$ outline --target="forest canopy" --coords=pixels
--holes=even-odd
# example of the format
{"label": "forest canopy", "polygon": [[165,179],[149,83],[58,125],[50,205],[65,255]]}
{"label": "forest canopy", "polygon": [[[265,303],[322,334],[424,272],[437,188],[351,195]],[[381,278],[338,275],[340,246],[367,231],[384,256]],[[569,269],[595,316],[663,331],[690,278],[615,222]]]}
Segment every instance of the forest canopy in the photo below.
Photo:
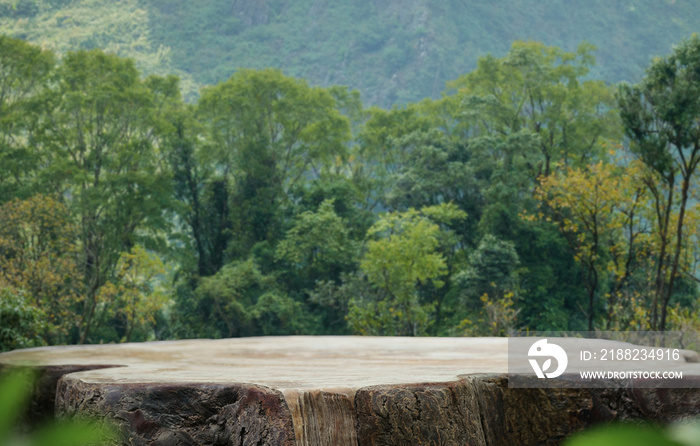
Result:
{"label": "forest canopy", "polygon": [[176,75],[142,77],[133,60],[94,49],[69,52],[59,59],[50,51],[3,35],[0,46],[0,350],[50,344],[289,334],[442,335],[504,335],[513,330],[698,330],[698,262],[700,251],[697,166],[700,161],[700,37],[684,40],[668,56],[654,60],[639,83],[613,86],[591,78],[593,47],[583,44],[574,53],[532,42],[515,42],[505,57],[483,56],[475,69],[449,82],[443,96],[388,109],[363,106],[359,93],[342,86],[318,87],[274,69],[240,70],[223,82],[203,88],[196,103],[183,101]]}

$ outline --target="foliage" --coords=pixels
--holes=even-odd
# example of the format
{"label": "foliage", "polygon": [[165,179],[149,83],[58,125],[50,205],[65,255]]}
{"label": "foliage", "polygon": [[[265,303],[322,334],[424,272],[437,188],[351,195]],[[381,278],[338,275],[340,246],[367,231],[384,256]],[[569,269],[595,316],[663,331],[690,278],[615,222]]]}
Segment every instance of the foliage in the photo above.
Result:
{"label": "foliage", "polygon": [[213,276],[203,279],[197,290],[200,307],[208,310],[207,318],[213,323],[209,331],[209,336],[224,337],[230,337],[252,331],[249,327],[253,322],[253,316],[251,312],[265,282],[271,280],[262,274],[253,260],[231,263],[225,266]]}
{"label": "foliage", "polygon": [[[301,270],[307,275],[318,277],[325,277],[332,276],[333,270],[341,271],[348,268],[356,257],[354,243],[350,238],[346,223],[334,212],[332,200],[326,200],[321,203],[317,213],[306,211],[298,216],[294,226],[287,233],[286,237],[277,246],[276,257],[287,262],[296,270]],[[312,270],[321,270],[317,272]]]}
{"label": "foliage", "polygon": [[460,273],[456,274],[455,279],[465,291],[465,297],[473,303],[475,298],[479,298],[485,294],[497,299],[504,297],[508,293],[517,292],[519,285],[519,279],[517,270],[519,259],[513,243],[500,240],[489,234],[482,239],[477,248],[469,257],[468,267]]}
{"label": "foliage", "polygon": [[[0,220],[3,224],[0,228],[0,282],[5,290],[4,298],[9,299],[3,306],[13,307],[10,302],[19,300],[29,304],[32,310],[16,313],[17,324],[28,325],[27,335],[39,336],[43,342],[51,344],[67,342],[69,331],[78,324],[74,314],[83,298],[83,278],[77,260],[78,255],[77,232],[64,205],[50,196],[36,195],[26,200],[15,199],[0,206]],[[40,313],[42,317],[42,323],[39,327],[35,320]]]}
{"label": "foliage", "polygon": [[0,393],[3,397],[0,401],[0,445],[7,446],[19,444],[31,446],[92,446],[114,444],[117,435],[111,427],[99,426],[95,423],[80,421],[68,421],[54,422],[46,425],[29,433],[23,433],[17,426],[26,410],[31,396],[34,378],[28,371],[15,370],[0,375]]}
{"label": "foliage", "polygon": [[399,213],[387,213],[374,224],[368,231],[367,249],[360,263],[360,267],[371,284],[377,289],[379,301],[366,302],[356,299],[350,302],[349,322],[355,331],[366,334],[418,335],[426,332],[428,326],[431,303],[420,303],[418,296],[416,286],[431,284],[439,289],[445,284],[441,279],[447,272],[444,256],[437,251],[441,228],[429,217],[438,216],[448,220],[465,218],[466,214],[450,205],[444,204],[439,206],[424,208],[420,212],[413,209]]}
{"label": "foliage", "polygon": [[44,316],[38,308],[34,306],[23,292],[0,282],[0,352],[16,349],[33,347],[45,344],[40,336],[42,328]]}
{"label": "foliage", "polygon": [[637,446],[697,446],[700,442],[698,442],[698,422],[685,422],[672,425],[664,429],[654,426],[642,425],[627,423],[621,423],[596,427],[574,435],[565,442],[565,446],[618,446]]}
{"label": "foliage", "polygon": [[326,281],[318,281],[314,289],[309,291],[309,305],[319,307],[323,316],[322,320],[323,324],[319,334],[328,334],[341,335],[356,333],[367,334],[380,331],[382,327],[381,321],[371,320],[372,328],[366,328],[361,325],[352,326],[355,320],[361,320],[363,325],[367,323],[368,319],[361,316],[355,319],[349,315],[351,301],[353,304],[353,312],[362,311],[357,302],[372,302],[377,300],[376,290],[366,279],[362,272],[353,274],[342,273],[339,283],[330,280]]}
{"label": "foliage", "polygon": [[512,331],[516,330],[516,322],[519,311],[515,306],[512,292],[508,292],[501,298],[497,300],[491,299],[488,294],[482,295],[480,299],[484,307],[474,316],[474,320],[468,318],[461,321],[454,331],[458,334],[464,336],[509,336]]}
{"label": "foliage", "polygon": [[53,68],[54,58],[52,53],[17,39],[13,39],[6,36],[0,36],[0,110],[0,202],[4,202],[15,196],[25,196],[31,192],[31,177],[35,174],[40,160],[28,147],[38,119],[37,109],[38,103],[33,98],[46,87],[46,81]]}
{"label": "foliage", "polygon": [[199,86],[195,83],[190,75],[172,65],[172,52],[169,44],[161,44],[154,42],[149,7],[138,0],[124,0],[108,3],[92,0],[23,0],[16,3],[15,9],[8,5],[12,0],[3,0],[0,4],[0,30],[5,34],[31,42],[39,47],[53,51],[61,55],[80,50],[90,50],[98,48],[110,53],[133,59],[140,70],[146,73],[162,75],[175,72],[184,79],[183,88],[188,97],[194,97]]}
{"label": "foliage", "polygon": [[203,332],[212,337],[227,337],[249,335],[301,334],[309,330],[308,324],[311,320],[302,304],[285,295],[284,291],[275,286],[274,278],[263,274],[254,260],[250,259],[245,261],[229,263],[213,276],[203,279],[197,288],[198,310],[209,327]]}
{"label": "foliage", "polygon": [[659,240],[658,248],[655,253],[656,271],[650,321],[651,328],[664,330],[666,326],[667,311],[677,278],[682,270],[681,257],[687,235],[687,213],[690,205],[691,191],[700,157],[700,126],[697,121],[700,116],[700,80],[697,75],[700,65],[700,37],[694,36],[683,42],[667,57],[656,59],[647,70],[645,78],[637,85],[622,85],[619,92],[620,113],[632,151],[653,173],[654,178],[647,180],[647,186],[654,199],[656,233]]}
{"label": "foliage", "polygon": [[213,274],[223,266],[225,257],[225,249],[230,239],[228,215],[228,197],[227,180],[215,176],[213,172],[214,168],[206,162],[196,143],[200,129],[191,107],[185,107],[181,104],[171,108],[169,115],[172,131],[166,135],[164,145],[166,149],[168,166],[173,178],[174,211],[187,229],[187,233],[183,234],[177,231],[170,236],[183,246],[179,251],[180,263],[186,268],[195,270],[198,275],[205,276]]}
{"label": "foliage", "polygon": [[472,335],[507,335],[509,331],[515,329],[515,322],[518,311],[514,305],[520,290],[520,281],[518,273],[519,259],[513,243],[500,240],[489,233],[480,242],[476,250],[469,256],[468,265],[465,269],[453,275],[452,281],[462,292],[462,299],[468,318],[463,320],[460,324],[460,328],[466,333]]}
{"label": "foliage", "polygon": [[141,340],[150,340],[155,337],[151,335],[156,319],[156,315],[165,308],[168,303],[167,295],[162,282],[165,282],[166,267],[158,256],[145,250],[141,245],[135,245],[130,252],[122,252],[116,266],[113,282],[108,282],[101,288],[97,299],[104,308],[103,311],[108,313],[110,318],[116,321],[112,325],[120,324],[117,331],[123,333],[120,342],[129,342],[134,340],[134,334],[141,334]]}
{"label": "foliage", "polygon": [[[139,341],[157,339],[295,334],[504,335],[513,330],[645,329],[661,323],[665,311],[668,329],[695,330],[700,260],[700,205],[693,180],[696,84],[693,77],[697,38],[684,43],[669,58],[657,60],[640,86],[622,87],[619,97],[628,138],[620,144],[621,126],[611,88],[589,76],[594,66],[590,45],[583,45],[574,53],[532,42],[516,42],[505,57],[484,56],[476,69],[456,79],[441,98],[389,109],[364,109],[358,92],[342,87],[319,88],[274,69],[240,70],[224,82],[205,88],[196,104],[184,104],[177,76],[141,76],[134,62],[96,49],[65,53],[57,63],[50,52],[5,37],[0,72],[0,210],[0,317],[10,321],[2,333],[2,348],[61,343]],[[255,22],[276,23],[279,2],[251,5],[244,21],[228,24],[242,34]],[[383,30],[362,38],[362,47],[382,55],[386,46],[396,46],[395,69],[413,62]],[[48,3],[36,1],[37,9],[17,4],[22,20],[42,16]],[[208,15],[215,2],[201,7],[200,16]],[[416,29],[419,40],[430,33]],[[52,1],[54,13],[63,7]]]}
{"label": "foliage", "polygon": [[[446,100],[454,102],[451,106],[471,126],[462,130],[489,135],[516,135],[520,132],[526,131],[536,136],[534,147],[540,155],[532,159],[529,168],[533,177],[547,176],[559,166],[576,165],[600,154],[602,138],[616,137],[616,116],[612,108],[614,101],[612,90],[601,81],[583,80],[593,64],[592,49],[590,45],[581,44],[576,53],[565,52],[560,49],[533,42],[515,42],[506,57],[500,59],[490,56],[480,58],[477,69],[449,83],[448,87],[458,91]],[[490,119],[483,119],[482,114],[488,115]]]}
{"label": "foliage", "polygon": [[[277,245],[274,258],[284,266],[284,273],[280,276],[284,279],[288,289],[303,289],[307,293],[316,286],[317,281],[338,281],[344,271],[351,271],[357,269],[358,252],[359,244],[352,239],[347,222],[335,213],[333,199],[327,199],[320,204],[317,212],[307,211],[302,212],[295,218],[294,225]],[[335,317],[326,314],[322,307],[317,309],[321,311],[321,317]]]}
{"label": "foliage", "polygon": [[309,332],[314,321],[308,315],[308,311],[304,308],[303,304],[282,293],[266,293],[259,297],[252,311],[252,315],[259,330],[259,335],[295,335],[304,334]]}
{"label": "foliage", "polygon": [[[635,270],[641,267],[650,267],[645,258],[649,252],[651,240],[645,230],[648,200],[641,182],[643,166],[633,162],[624,167],[600,162],[584,168],[570,168],[564,173],[553,174],[542,178],[535,196],[542,202],[542,208],[537,215],[530,215],[525,218],[542,218],[556,223],[567,238],[575,253],[575,260],[582,265],[586,272],[585,286],[588,292],[587,313],[588,329],[593,330],[599,306],[597,302],[603,295],[607,297],[607,309],[606,328],[610,329],[613,325],[617,306],[626,306],[630,297],[634,296],[629,283]],[[601,289],[605,284],[609,290],[604,293]]]}
{"label": "foliage", "polygon": [[309,87],[305,82],[287,77],[277,70],[245,71],[239,72],[223,83],[203,90],[197,110],[205,126],[206,143],[212,164],[223,174],[222,181],[231,182],[230,212],[237,217],[231,222],[236,236],[232,257],[236,258],[244,251],[265,240],[275,241],[281,237],[280,213],[289,205],[289,192],[304,182],[308,176],[319,173],[345,151],[344,143],[350,138],[348,119],[339,113],[334,96],[324,89]]}
{"label": "foliage", "polygon": [[156,147],[158,143],[157,94],[150,89],[153,83],[141,81],[133,62],[96,50],[68,53],[57,70],[58,82],[49,99],[50,114],[43,129],[40,141],[51,162],[43,173],[58,193],[70,193],[72,210],[79,224],[82,272],[87,290],[81,325],[80,342],[88,340],[97,308],[99,291],[113,274],[121,252],[128,251],[142,238],[147,239],[156,228],[163,228],[166,223],[163,219],[169,196],[167,173],[160,169]]}

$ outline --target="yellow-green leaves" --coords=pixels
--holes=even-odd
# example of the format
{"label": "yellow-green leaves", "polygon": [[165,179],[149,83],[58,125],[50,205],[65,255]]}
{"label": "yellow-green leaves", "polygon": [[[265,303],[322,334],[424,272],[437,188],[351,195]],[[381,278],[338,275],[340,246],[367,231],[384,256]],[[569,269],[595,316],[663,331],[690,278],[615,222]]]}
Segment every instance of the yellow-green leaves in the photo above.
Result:
{"label": "yellow-green leaves", "polygon": [[360,263],[361,268],[368,280],[377,291],[377,300],[355,299],[350,303],[349,323],[357,333],[368,334],[418,335],[425,334],[429,321],[429,314],[432,304],[419,302],[417,291],[419,285],[431,285],[440,289],[444,284],[442,279],[447,273],[446,258],[438,251],[442,230],[438,224],[429,217],[436,217],[442,221],[464,218],[467,215],[449,203],[418,210],[413,209],[403,212],[390,212],[385,214],[368,230],[366,251]]}
{"label": "yellow-green leaves", "polygon": [[647,185],[654,198],[656,232],[660,243],[656,253],[657,263],[650,322],[652,329],[665,330],[667,311],[677,279],[683,270],[681,256],[684,249],[687,218],[691,205],[690,201],[700,157],[700,81],[697,74],[700,69],[700,37],[694,35],[676,47],[668,57],[655,60],[647,70],[645,78],[636,86],[622,85],[619,90],[618,99],[621,117],[631,144],[630,149],[657,175]]}
{"label": "yellow-green leaves", "polygon": [[82,278],[78,262],[78,246],[76,242],[77,232],[64,205],[51,196],[36,195],[26,200],[13,200],[0,207],[0,287],[6,288],[10,294],[23,296],[34,309],[42,314],[44,322],[40,332],[33,334],[47,343],[66,342],[67,333],[77,322],[73,312],[83,296]]}
{"label": "yellow-green leaves", "polygon": [[439,286],[443,285],[438,278],[446,273],[445,258],[437,251],[440,226],[413,209],[404,212],[387,213],[368,230],[367,251],[361,262],[361,267],[370,281],[378,287],[386,290],[391,294],[404,294],[407,289],[413,289],[417,283],[425,283],[432,281]]}
{"label": "yellow-green leaves", "polygon": [[466,335],[507,335],[508,331],[516,328],[516,317],[519,311],[515,306],[515,301],[519,296],[520,286],[519,267],[520,261],[513,242],[501,240],[488,233],[482,238],[477,247],[469,256],[467,267],[452,277],[452,283],[458,290],[462,298],[461,303],[469,317],[461,322],[457,332]]}
{"label": "yellow-green leaves", "polygon": [[[575,258],[587,272],[585,284],[588,292],[587,315],[590,331],[594,326],[602,305],[598,302],[603,297],[607,307],[605,325],[608,329],[625,323],[616,309],[621,305],[628,305],[633,297],[627,286],[635,268],[642,266],[650,267],[645,256],[648,252],[649,237],[643,233],[646,209],[649,205],[642,182],[643,166],[633,162],[626,167],[600,162],[584,168],[570,168],[562,173],[556,173],[542,178],[535,197],[542,201],[542,212],[529,218],[545,219],[558,225],[561,231],[565,233],[575,253]],[[610,290],[601,297],[600,285],[609,281]]]}
{"label": "yellow-green leaves", "polygon": [[8,444],[11,439],[13,428],[27,408],[31,396],[32,386],[32,378],[30,373],[16,371],[11,373],[5,373],[0,376],[0,404],[0,445]]}
{"label": "yellow-green leaves", "polygon": [[682,426],[675,426],[667,430],[663,430],[655,426],[633,424],[617,424],[610,426],[605,426],[595,427],[576,434],[563,443],[566,446],[694,446],[699,443],[693,439],[685,438],[677,440],[678,436],[677,432],[682,432]]}
{"label": "yellow-green leaves", "polygon": [[[168,301],[167,293],[163,288],[162,284],[166,279],[166,267],[158,256],[145,250],[142,246],[137,245],[129,252],[122,253],[117,264],[114,282],[107,285],[101,290],[106,294],[112,294],[114,312],[125,320],[125,333],[121,340],[125,342],[130,342],[135,328],[149,331],[155,323],[155,315],[166,306]],[[100,295],[101,299],[108,300],[106,296]]]}

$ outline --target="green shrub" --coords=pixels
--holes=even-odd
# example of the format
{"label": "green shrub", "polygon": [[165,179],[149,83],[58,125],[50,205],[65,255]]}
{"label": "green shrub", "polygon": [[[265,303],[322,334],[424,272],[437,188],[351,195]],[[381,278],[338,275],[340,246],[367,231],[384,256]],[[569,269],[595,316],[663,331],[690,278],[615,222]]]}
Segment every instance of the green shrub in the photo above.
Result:
{"label": "green shrub", "polygon": [[16,349],[33,347],[43,345],[43,341],[39,335],[42,325],[42,312],[29,303],[27,297],[19,290],[9,287],[0,285],[0,352]]}

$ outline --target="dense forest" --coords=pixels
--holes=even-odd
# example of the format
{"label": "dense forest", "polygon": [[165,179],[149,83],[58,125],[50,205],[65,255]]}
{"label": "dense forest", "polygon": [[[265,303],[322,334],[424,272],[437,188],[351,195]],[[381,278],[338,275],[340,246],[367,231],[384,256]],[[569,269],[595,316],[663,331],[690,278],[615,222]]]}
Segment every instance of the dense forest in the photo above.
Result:
{"label": "dense forest", "polygon": [[538,41],[573,53],[584,40],[598,47],[596,64],[588,77],[615,83],[622,81],[638,83],[652,57],[666,54],[673,44],[697,31],[700,10],[694,0],[591,0],[584,2],[556,0],[443,0],[435,3],[425,0],[255,0],[209,0],[202,2],[179,0],[0,0],[0,32],[63,54],[72,50],[97,48],[135,60],[137,68],[144,74],[178,74],[186,101],[195,102],[200,87],[224,81],[240,68],[260,69],[274,67],[317,86],[346,85],[359,91],[365,104],[385,107],[419,101],[426,97],[438,98],[446,82],[475,69],[478,58],[488,54],[505,57],[513,41]]}
{"label": "dense forest", "polygon": [[59,60],[52,51],[6,36],[0,42],[0,349],[47,344],[134,341],[178,338],[294,334],[427,335],[504,335],[510,330],[697,330],[699,300],[697,271],[700,242],[696,171],[700,156],[700,38],[694,36],[651,64],[641,82],[613,87],[589,77],[595,60],[590,45],[582,44],[574,53],[532,42],[515,42],[505,57],[483,56],[475,69],[449,82],[440,99],[427,99],[391,109],[364,106],[358,92],[344,87],[316,87],[274,69],[240,70],[223,82],[203,88],[195,103],[183,102],[178,76],[141,76],[133,61],[95,49],[67,52]]}

